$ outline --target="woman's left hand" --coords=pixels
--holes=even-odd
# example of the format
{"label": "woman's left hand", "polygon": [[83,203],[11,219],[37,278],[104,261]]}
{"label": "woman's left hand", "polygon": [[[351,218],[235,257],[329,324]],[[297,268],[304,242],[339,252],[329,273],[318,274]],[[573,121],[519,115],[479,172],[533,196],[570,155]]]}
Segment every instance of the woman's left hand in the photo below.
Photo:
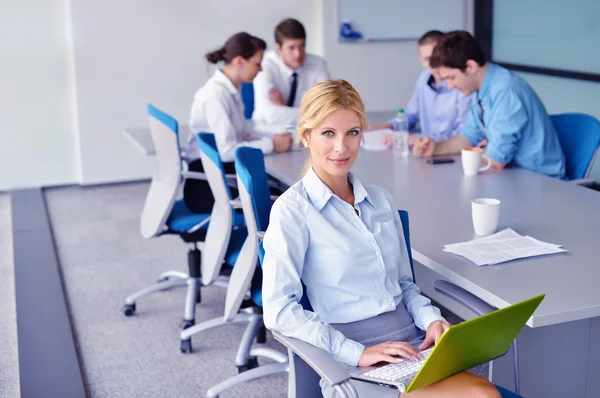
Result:
{"label": "woman's left hand", "polygon": [[444,332],[449,329],[452,325],[447,322],[438,320],[431,323],[427,328],[426,334],[425,338],[423,342],[419,347],[420,351],[426,349],[430,347],[437,342]]}

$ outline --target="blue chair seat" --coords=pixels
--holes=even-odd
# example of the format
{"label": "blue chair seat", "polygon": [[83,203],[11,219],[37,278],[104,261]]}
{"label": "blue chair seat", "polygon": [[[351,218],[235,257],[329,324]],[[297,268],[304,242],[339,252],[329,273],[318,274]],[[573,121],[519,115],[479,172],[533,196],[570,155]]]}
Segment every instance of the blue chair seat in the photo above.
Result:
{"label": "blue chair seat", "polygon": [[[183,200],[179,200],[174,203],[173,208],[167,220],[166,224],[170,230],[177,232],[184,232],[207,219],[211,215],[208,213],[194,213],[186,206]],[[236,210],[233,221],[235,226],[245,226],[243,212]],[[208,222],[199,229],[206,230],[208,227]]]}
{"label": "blue chair seat", "polygon": [[502,398],[523,398],[523,397],[515,393],[497,385],[495,385],[495,386],[500,393]]}
{"label": "blue chair seat", "polygon": [[[246,227],[237,227],[239,228],[232,229],[228,249],[224,258],[224,262],[232,266],[236,263],[237,259],[248,234]],[[238,218],[236,212],[236,219]]]}

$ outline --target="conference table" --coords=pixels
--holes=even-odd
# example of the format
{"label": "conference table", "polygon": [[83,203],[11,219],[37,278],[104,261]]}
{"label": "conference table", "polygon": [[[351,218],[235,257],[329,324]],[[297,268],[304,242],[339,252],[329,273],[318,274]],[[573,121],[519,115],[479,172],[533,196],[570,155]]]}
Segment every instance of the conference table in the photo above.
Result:
{"label": "conference table", "polygon": [[[149,127],[145,126],[146,127],[137,127],[125,128],[123,132],[126,138],[140,151],[147,156],[156,156],[156,151],[151,136]],[[287,125],[266,125],[258,124],[254,126],[263,136],[270,136],[287,130],[286,129]],[[189,127],[185,124],[179,122],[178,127],[178,136],[180,148],[186,148],[190,133]]]}
{"label": "conference table", "polygon": [[[409,211],[411,239],[417,283],[425,294],[465,319],[473,318],[473,313],[433,290],[434,280],[446,280],[474,294],[494,307],[502,308],[545,292],[546,297],[518,337],[521,393],[524,397],[600,397],[600,226],[600,193],[574,184],[522,169],[489,170],[476,176],[464,176],[458,155],[452,164],[429,165],[421,158],[411,156],[407,158],[395,157],[391,151],[369,151],[361,150],[352,171],[363,183],[377,185],[390,191],[398,208]],[[523,236],[528,235],[543,241],[563,245],[569,252],[518,260],[496,265],[479,267],[468,260],[442,250],[444,245],[475,239],[471,215],[471,200],[476,198],[495,198],[501,200],[501,212],[498,230],[510,227]],[[307,150],[264,156],[267,173],[289,186],[300,179],[300,172],[308,157]],[[512,357],[511,353],[493,362],[493,381],[511,390],[514,386]]]}

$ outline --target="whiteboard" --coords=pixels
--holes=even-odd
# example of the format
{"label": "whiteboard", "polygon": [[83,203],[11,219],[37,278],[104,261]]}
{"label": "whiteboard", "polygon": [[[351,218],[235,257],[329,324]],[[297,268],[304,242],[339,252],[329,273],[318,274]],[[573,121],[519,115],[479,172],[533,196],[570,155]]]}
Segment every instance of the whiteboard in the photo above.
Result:
{"label": "whiteboard", "polygon": [[494,2],[493,21],[492,52],[494,61],[538,67],[542,67],[594,74],[600,74],[600,51],[598,51],[598,42],[600,38],[600,8],[598,0],[578,0],[576,4],[562,0],[545,0],[542,8],[536,0],[503,0]]}
{"label": "whiteboard", "polygon": [[353,29],[361,33],[366,41],[416,40],[429,30],[440,30],[444,32],[465,29],[466,15],[466,0],[338,0],[338,32],[342,22],[349,20]]}

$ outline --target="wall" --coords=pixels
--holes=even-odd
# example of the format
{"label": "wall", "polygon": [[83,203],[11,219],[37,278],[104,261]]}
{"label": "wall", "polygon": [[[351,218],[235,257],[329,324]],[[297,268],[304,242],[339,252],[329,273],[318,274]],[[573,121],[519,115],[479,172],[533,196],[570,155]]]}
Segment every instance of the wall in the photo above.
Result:
{"label": "wall", "polygon": [[[181,0],[176,2],[137,0],[109,0],[100,2],[89,0],[72,0],[74,47],[79,108],[79,129],[82,161],[81,168],[83,184],[144,178],[151,175],[153,159],[144,156],[124,138],[123,128],[146,125],[145,104],[151,102],[183,122],[187,122],[194,93],[213,72],[203,58],[203,54],[222,45],[230,34],[244,30],[264,38],[273,49],[273,27],[284,17],[292,16],[302,21],[310,33],[314,28],[313,2],[300,2],[292,0],[263,0],[258,8],[255,2],[232,0]],[[318,47],[318,37],[309,37],[309,50]]]}
{"label": "wall", "polygon": [[0,75],[0,191],[18,187],[61,184],[75,181],[77,165],[75,146],[76,129],[74,115],[74,80],[70,46],[68,10],[69,0],[22,0],[2,2],[0,17],[0,63],[2,67]]}
{"label": "wall", "polygon": [[145,104],[151,101],[186,123],[194,92],[213,72],[202,57],[204,53],[222,44],[229,35],[237,31],[246,30],[265,39],[273,49],[273,28],[279,20],[291,16],[303,21],[309,33],[308,50],[323,54],[321,34],[316,25],[319,1],[262,0],[258,8],[255,2],[235,0],[180,0],[176,2],[133,0],[124,1],[110,0],[99,2],[88,0],[23,0],[3,3],[0,19],[0,36],[11,40],[0,40],[0,88],[0,191],[17,187],[79,183],[86,184],[148,178],[152,174],[153,159],[144,156],[124,138],[123,128],[146,125]]}
{"label": "wall", "polygon": [[[327,0],[321,0],[323,32],[324,48],[324,53],[333,76],[346,79],[359,91],[369,111],[390,110],[405,106],[411,95],[418,76],[422,69],[417,57],[417,41],[378,42],[368,43],[338,43],[338,30],[337,1]],[[465,2],[466,23],[465,30],[473,31],[473,0],[469,0]]]}

